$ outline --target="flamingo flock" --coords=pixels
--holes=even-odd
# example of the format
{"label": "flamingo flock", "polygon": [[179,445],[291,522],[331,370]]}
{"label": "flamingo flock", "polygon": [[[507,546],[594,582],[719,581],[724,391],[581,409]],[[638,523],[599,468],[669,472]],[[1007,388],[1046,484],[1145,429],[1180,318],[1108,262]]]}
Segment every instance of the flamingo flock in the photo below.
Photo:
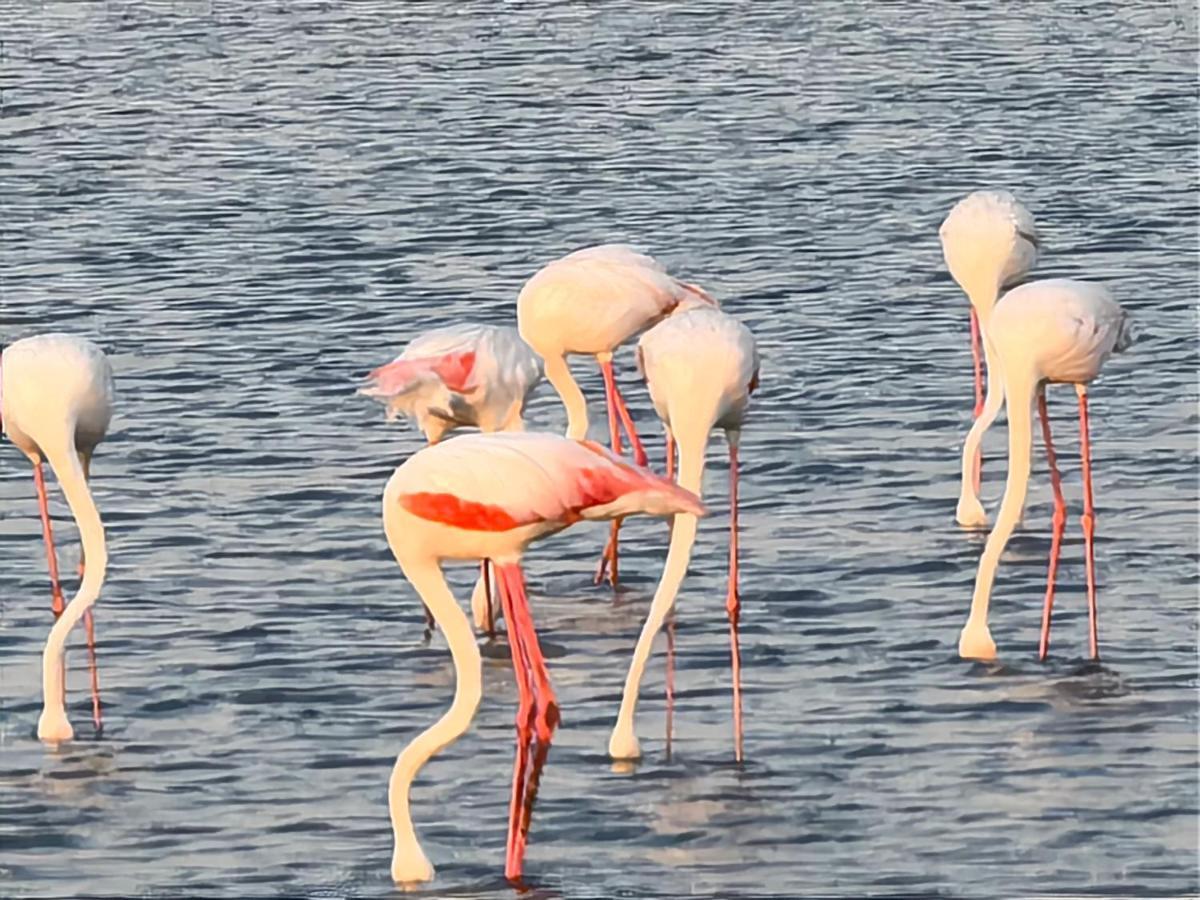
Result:
{"label": "flamingo flock", "polygon": [[[728,617],[735,761],[745,758],[741,673],[738,514],[741,433],[760,377],[760,355],[752,332],[702,287],[673,277],[656,259],[623,244],[584,248],[546,264],[528,279],[517,296],[515,324],[455,324],[418,335],[391,361],[371,371],[358,391],[417,424],[427,443],[396,468],[383,491],[382,521],[389,548],[450,649],[457,680],[449,710],[401,750],[387,789],[393,833],[392,879],[400,885],[428,882],[435,871],[417,838],[409,790],[425,763],[468,730],[482,696],[483,680],[477,629],[493,636],[502,617],[517,686],[516,739],[504,876],[520,881],[538,785],[561,713],[540,646],[521,560],[527,546],[585,521],[608,521],[611,528],[593,581],[619,583],[619,522],[634,514],[671,519],[664,566],[630,662],[607,752],[615,760],[641,756],[634,721],[640,686],[656,637],[669,622],[696,542],[708,442],[713,429],[724,431],[729,459]],[[975,378],[975,420],[963,444],[957,522],[970,528],[986,527],[988,519],[981,500],[981,441],[1002,408],[1008,407],[1008,482],[979,564],[970,613],[957,645],[962,658],[989,660],[998,655],[986,618],[1001,554],[1022,516],[1031,467],[1033,406],[1039,410],[1055,503],[1039,656],[1045,658],[1066,511],[1044,394],[1049,383],[1073,384],[1079,403],[1090,657],[1099,657],[1094,548],[1096,521],[1090,453],[1089,386],[1110,356],[1127,348],[1132,339],[1129,317],[1103,285],[1063,279],[1024,281],[1037,262],[1042,243],[1032,215],[1007,191],[976,191],[955,204],[939,230],[947,268],[969,299]],[[107,559],[104,529],[88,486],[93,453],[108,431],[114,404],[112,367],[97,345],[75,336],[48,334],[19,340],[0,350],[0,416],[5,434],[32,462],[50,576],[54,622],[43,652],[43,708],[37,727],[38,738],[55,745],[75,737],[65,709],[65,642],[76,622],[85,621],[96,731],[102,726],[92,610],[104,581]],[[618,386],[613,362],[621,347],[636,339],[636,363],[666,437],[665,474],[652,473],[631,408]],[[52,468],[79,528],[83,550],[78,591],[64,604],[42,464]],[[587,402],[567,363],[570,356],[595,357],[604,379],[609,448],[590,441]],[[565,436],[525,431],[525,405],[544,376],[558,394],[566,413]],[[462,560],[480,564],[470,621],[444,579],[442,564]]]}

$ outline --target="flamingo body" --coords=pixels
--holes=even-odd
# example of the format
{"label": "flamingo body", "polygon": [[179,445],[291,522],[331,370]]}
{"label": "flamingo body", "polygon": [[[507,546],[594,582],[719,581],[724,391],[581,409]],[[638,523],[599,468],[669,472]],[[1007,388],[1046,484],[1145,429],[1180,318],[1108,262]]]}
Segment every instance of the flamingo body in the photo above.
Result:
{"label": "flamingo body", "polygon": [[389,420],[403,414],[415,421],[430,443],[435,443],[458,427],[476,427],[485,432],[523,429],[522,413],[526,398],[542,377],[541,362],[511,326],[467,324],[434,329],[416,338],[393,361],[372,371],[359,393],[385,402]]}
{"label": "flamingo body", "polygon": [[945,262],[953,277],[986,321],[1002,290],[1026,276],[1037,262],[1040,249],[1040,237],[1032,214],[1011,193],[1001,190],[980,190],[967,195],[952,208],[939,230]]}
{"label": "flamingo body", "polygon": [[[46,460],[55,473],[77,523],[86,561],[79,590],[57,619],[49,634],[43,655],[43,711],[39,719],[38,737],[50,743],[69,740],[75,735],[66,714],[63,696],[63,658],[65,641],[73,625],[86,616],[92,652],[94,717],[99,729],[100,715],[90,609],[97,599],[106,573],[107,555],[103,526],[87,484],[92,454],[106,433],[112,417],[114,391],[111,365],[98,346],[80,337],[55,333],[26,338],[6,347],[0,355],[0,413],[5,433],[30,460],[42,495],[41,464]],[[57,594],[57,569],[44,495],[40,499],[52,579]]]}
{"label": "flamingo body", "polygon": [[[428,881],[434,870],[419,844],[409,810],[409,787],[421,768],[433,755],[467,731],[481,696],[481,658],[470,624],[450,592],[439,566],[443,559],[491,559],[496,565],[522,703],[518,715],[518,754],[511,805],[506,874],[518,878],[536,781],[557,719],[557,709],[527,607],[523,584],[513,582],[522,551],[531,542],[561,530],[582,519],[604,519],[641,512],[658,515],[704,512],[695,495],[647,471],[630,466],[599,446],[546,434],[498,433],[464,435],[420,450],[396,470],[383,493],[383,520],[388,541],[395,557],[447,638],[458,674],[452,706],[440,720],[416,738],[399,754],[388,788],[394,838],[392,877],[399,883]],[[528,753],[536,745],[533,775],[527,772]]]}
{"label": "flamingo body", "polygon": [[581,249],[546,265],[525,283],[517,300],[518,326],[521,336],[546,362],[547,377],[555,386],[568,410],[568,437],[584,439],[588,424],[586,406],[564,363],[566,355],[581,354],[601,357],[612,354],[621,344],[669,314],[683,299],[704,293],[672,277],[658,261],[625,245],[612,244]]}

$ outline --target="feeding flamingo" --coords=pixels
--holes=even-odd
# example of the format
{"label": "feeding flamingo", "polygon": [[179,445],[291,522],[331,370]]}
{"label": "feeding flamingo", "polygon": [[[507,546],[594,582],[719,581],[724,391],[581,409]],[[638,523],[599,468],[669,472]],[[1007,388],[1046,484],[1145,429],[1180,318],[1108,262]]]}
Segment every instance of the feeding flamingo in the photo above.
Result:
{"label": "feeding flamingo", "polygon": [[1008,292],[995,307],[988,328],[1004,379],[1009,431],[1009,471],[1003,500],[979,565],[969,618],[960,636],[959,653],[964,658],[994,659],[997,650],[987,625],[988,604],[999,559],[1022,513],[1030,474],[1032,442],[1032,406],[1037,400],[1055,500],[1051,549],[1039,651],[1041,659],[1047,654],[1056,573],[1066,512],[1051,436],[1044,392],[1047,383],[1073,383],[1079,400],[1084,509],[1082,520],[1088,593],[1090,657],[1099,657],[1094,562],[1095,515],[1092,490],[1087,388],[1111,354],[1126,349],[1132,341],[1130,318],[1102,285],[1054,278],[1027,284]]}
{"label": "feeding flamingo", "polygon": [[[17,341],[0,352],[0,415],[6,435],[29,459],[33,466],[53,595],[52,610],[56,620],[48,636],[43,655],[43,709],[38,722],[38,738],[50,742],[68,741],[75,735],[66,714],[64,699],[64,650],[68,633],[82,616],[84,620],[89,651],[94,724],[98,732],[102,726],[92,609],[105,578],[107,559],[104,528],[87,484],[93,452],[105,435],[112,416],[114,391],[111,365],[101,349],[86,339],[58,333],[35,336]],[[78,526],[82,545],[81,582],[77,593],[64,608],[43,472],[43,461],[50,463]]]}
{"label": "feeding flamingo", "polygon": [[[750,396],[758,383],[759,359],[755,341],[747,326],[718,309],[690,303],[644,334],[638,344],[639,365],[645,375],[654,406],[666,429],[668,473],[674,470],[674,449],[679,446],[679,485],[700,496],[708,435],[714,426],[724,429],[729,449],[730,499],[729,580],[726,605],[730,628],[736,760],[742,761],[743,747],[740,680],[737,514],[738,508],[738,450],[741,431]],[[630,665],[617,721],[609,742],[609,754],[616,759],[637,758],[641,753],[633,725],[640,681],[655,638],[671,610],[687,568],[697,529],[697,517],[683,512],[674,518],[666,563]]]}
{"label": "feeding flamingo", "polygon": [[418,842],[409,809],[410,786],[425,762],[468,730],[481,696],[481,656],[469,623],[452,595],[439,566],[446,559],[491,559],[495,564],[520,699],[517,721],[517,743],[506,855],[506,877],[519,878],[534,796],[559,712],[529,611],[519,559],[527,545],[579,521],[605,519],[639,513],[663,516],[679,513],[703,514],[697,496],[645,470],[627,464],[595,444],[545,434],[499,433],[462,436],[421,450],[396,469],[383,494],[383,519],[388,542],[399,564],[447,639],[456,669],[457,684],[450,710],[400,752],[387,791],[395,841],[391,872],[396,883],[431,880],[434,871]]}
{"label": "feeding flamingo", "polygon": [[[482,432],[520,431],[524,428],[522,414],[527,397],[542,378],[541,362],[512,326],[461,324],[432,329],[413,339],[393,361],[370,372],[358,393],[386,403],[388,420],[404,414],[417,423],[431,445],[459,427],[478,427]],[[495,631],[488,564],[485,560],[471,600],[476,626],[493,635]]]}
{"label": "feeding flamingo", "polygon": [[[988,520],[979,498],[981,466],[980,442],[1004,403],[1003,380],[988,332],[988,323],[1001,291],[1023,279],[1037,262],[1041,240],[1031,213],[1007,191],[984,190],[971,193],[954,206],[939,230],[945,261],[953,277],[969,298],[972,350],[975,378],[975,420],[964,443],[960,495],[955,516],[959,524],[970,527],[985,527]],[[987,391],[985,400],[980,348],[981,338],[987,366]]]}
{"label": "feeding flamingo", "polygon": [[[646,454],[612,373],[612,354],[621,344],[669,314],[682,301],[689,298],[715,306],[717,302],[698,287],[674,279],[658,261],[625,245],[606,244],[578,250],[546,265],[525,283],[517,299],[518,327],[522,338],[544,359],[546,377],[564,402],[568,418],[567,437],[586,439],[589,424],[586,401],[570,370],[565,357],[572,354],[594,356],[600,365],[605,384],[611,445],[614,452],[621,453],[620,429],[624,427],[638,465],[646,465]],[[612,586],[618,582],[617,545],[619,521],[615,519],[594,581],[602,581],[607,566]]]}

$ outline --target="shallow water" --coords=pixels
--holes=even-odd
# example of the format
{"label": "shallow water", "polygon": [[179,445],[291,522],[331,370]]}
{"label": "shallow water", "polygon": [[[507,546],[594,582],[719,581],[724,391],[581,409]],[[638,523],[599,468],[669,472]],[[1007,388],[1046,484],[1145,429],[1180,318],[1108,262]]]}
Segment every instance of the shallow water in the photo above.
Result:
{"label": "shallow water", "polygon": [[[1197,893],[1195,11],[1188,5],[1022,3],[999,16],[985,5],[691,4],[672,10],[627,2],[586,10],[544,5],[220,3],[0,4],[2,109],[0,339],[65,329],[100,340],[118,371],[119,413],[94,465],[94,489],[109,532],[111,566],[97,614],[107,725],[93,737],[81,651],[73,650],[69,708],[80,738],[56,753],[34,739],[49,596],[28,464],[10,445],[0,455],[0,893],[9,896],[379,896],[391,894],[386,786],[394,754],[449,703],[454,674],[443,642],[423,643],[420,607],[384,544],[378,501],[389,471],[420,443],[352,392],[353,380],[425,327],[458,320],[510,321],[521,282],[546,260],[588,243],[628,239],[716,294],[757,333],[765,363],[743,445],[743,625],[748,763],[732,766],[724,598],[726,465],[714,438],[705,490],[711,504],[680,604],[677,739],[665,755],[660,653],[647,674],[639,728],[646,757],[632,774],[613,772],[604,751],[630,653],[662,562],[666,527],[630,521],[620,596],[589,584],[604,528],[582,525],[529,553],[528,572],[563,711],[534,822],[526,872],[546,896],[1193,894]],[[1044,463],[999,577],[991,621],[1002,664],[963,663],[954,652],[983,539],[954,526],[959,444],[972,406],[965,300],[943,269],[936,226],[959,195],[982,185],[1010,186],[1037,214],[1047,251],[1037,273],[1104,280],[1140,322],[1142,341],[1112,362],[1092,392],[1103,664],[1087,664],[1074,392],[1050,392],[1071,511],[1051,660],[1035,662],[1051,504]],[[432,896],[500,896],[516,692],[503,645],[485,660],[485,698],[471,732],[427,767],[414,792],[414,817],[438,875]],[[659,433],[626,349],[621,380],[643,430]],[[1004,428],[989,436],[985,481],[989,502],[1002,492]],[[564,412],[546,385],[531,403],[532,427],[561,430]],[[64,503],[53,504],[68,571],[79,551]],[[593,365],[577,364],[595,414],[602,387]]]}

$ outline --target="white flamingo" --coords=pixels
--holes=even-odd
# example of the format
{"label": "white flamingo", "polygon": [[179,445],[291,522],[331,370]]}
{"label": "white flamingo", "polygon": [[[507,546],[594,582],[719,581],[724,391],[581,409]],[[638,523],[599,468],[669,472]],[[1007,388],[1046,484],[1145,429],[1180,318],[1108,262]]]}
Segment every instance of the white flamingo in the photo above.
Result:
{"label": "white flamingo", "polygon": [[[97,599],[106,574],[107,556],[104,528],[87,484],[93,452],[105,435],[111,419],[114,393],[111,365],[99,347],[84,339],[64,334],[46,334],[17,341],[0,352],[0,415],[6,436],[32,461],[53,588],[55,620],[43,653],[43,708],[38,725],[38,737],[48,743],[72,740],[74,733],[66,714],[64,699],[64,650],[68,633],[84,617],[90,656],[94,724],[98,731],[102,724],[91,607]],[[64,610],[42,468],[43,461],[50,463],[80,531],[82,549],[82,577],[78,591]]]}
{"label": "white flamingo", "polygon": [[[759,358],[754,338],[746,326],[720,310],[690,302],[642,336],[638,344],[639,364],[645,375],[656,411],[666,427],[668,472],[673,471],[674,447],[679,446],[679,485],[700,496],[708,435],[715,426],[724,430],[729,448],[730,498],[729,579],[726,604],[730,627],[736,760],[741,761],[743,753],[740,677],[737,516],[738,452],[741,431],[750,396],[758,383]],[[683,512],[674,518],[666,563],[629,668],[617,721],[609,741],[609,754],[616,759],[637,758],[641,753],[633,724],[640,683],[655,638],[671,610],[687,568],[697,529],[697,517]]]}
{"label": "white flamingo", "polygon": [[436,443],[452,430],[461,427],[476,427],[485,432],[523,430],[523,409],[528,395],[542,378],[541,362],[512,326],[460,324],[430,330],[413,339],[394,360],[372,371],[358,393],[386,403],[389,420],[403,413],[416,422],[430,444]]}
{"label": "white flamingo", "polygon": [[[674,279],[658,261],[625,245],[608,244],[578,250],[546,265],[525,283],[517,300],[518,326],[522,338],[544,359],[546,377],[564,402],[568,418],[567,437],[586,439],[589,424],[586,401],[567,364],[567,355],[590,355],[598,360],[605,382],[611,446],[614,452],[621,453],[620,428],[625,428],[638,465],[646,465],[645,452],[613,375],[612,354],[624,342],[661,320],[687,298],[716,306],[716,302],[698,287]],[[595,580],[600,583],[608,566],[610,582],[615,586],[618,580],[617,557],[619,522],[615,520]]]}
{"label": "white flamingo", "polygon": [[994,659],[997,651],[987,623],[989,601],[998,561],[1022,513],[1031,469],[1032,435],[1032,409],[1035,399],[1039,407],[1055,499],[1051,550],[1039,653],[1043,659],[1047,651],[1056,571],[1066,513],[1050,432],[1044,394],[1046,383],[1073,383],[1079,400],[1084,504],[1082,520],[1088,590],[1090,652],[1093,659],[1099,656],[1093,544],[1095,528],[1087,402],[1088,386],[1111,354],[1125,349],[1132,340],[1130,319],[1105,288],[1097,284],[1061,279],[1032,282],[1009,291],[996,306],[987,329],[1003,373],[1009,429],[1009,469],[1005,492],[994,527],[988,538],[979,565],[969,618],[960,636],[959,651],[963,658]]}
{"label": "white flamingo", "polygon": [[[432,445],[437,443],[447,434],[460,427],[478,427],[482,432],[523,431],[523,410],[528,396],[542,379],[542,363],[512,326],[460,324],[430,330],[413,339],[394,360],[370,372],[358,393],[385,403],[389,420],[403,414],[415,422]],[[476,627],[494,635],[494,608],[488,564],[485,560],[471,600]]]}
{"label": "white flamingo", "polygon": [[[1001,291],[1025,277],[1037,262],[1040,248],[1040,239],[1033,216],[1007,191],[984,190],[971,193],[954,206],[939,230],[945,261],[953,277],[969,298],[972,347],[975,375],[975,420],[964,443],[960,495],[956,515],[959,524],[970,527],[985,527],[988,520],[979,498],[981,467],[980,441],[1003,405],[1003,380],[988,333],[988,323]],[[984,398],[979,344],[981,339],[987,366],[987,394]]]}
{"label": "white flamingo", "polygon": [[456,690],[450,710],[400,752],[387,791],[395,841],[391,872],[398,883],[429,881],[434,872],[416,837],[409,807],[410,785],[427,760],[467,731],[481,697],[481,657],[469,623],[452,595],[440,568],[444,559],[491,559],[496,567],[520,698],[517,747],[506,854],[506,877],[518,879],[538,780],[559,712],[528,607],[520,561],[526,545],[581,520],[599,520],[639,513],[663,516],[678,513],[703,514],[697,496],[645,470],[628,465],[598,445],[545,434],[497,433],[466,435],[420,450],[396,470],[383,493],[383,520],[388,542],[404,573],[435,618],[450,647],[456,671]]}

